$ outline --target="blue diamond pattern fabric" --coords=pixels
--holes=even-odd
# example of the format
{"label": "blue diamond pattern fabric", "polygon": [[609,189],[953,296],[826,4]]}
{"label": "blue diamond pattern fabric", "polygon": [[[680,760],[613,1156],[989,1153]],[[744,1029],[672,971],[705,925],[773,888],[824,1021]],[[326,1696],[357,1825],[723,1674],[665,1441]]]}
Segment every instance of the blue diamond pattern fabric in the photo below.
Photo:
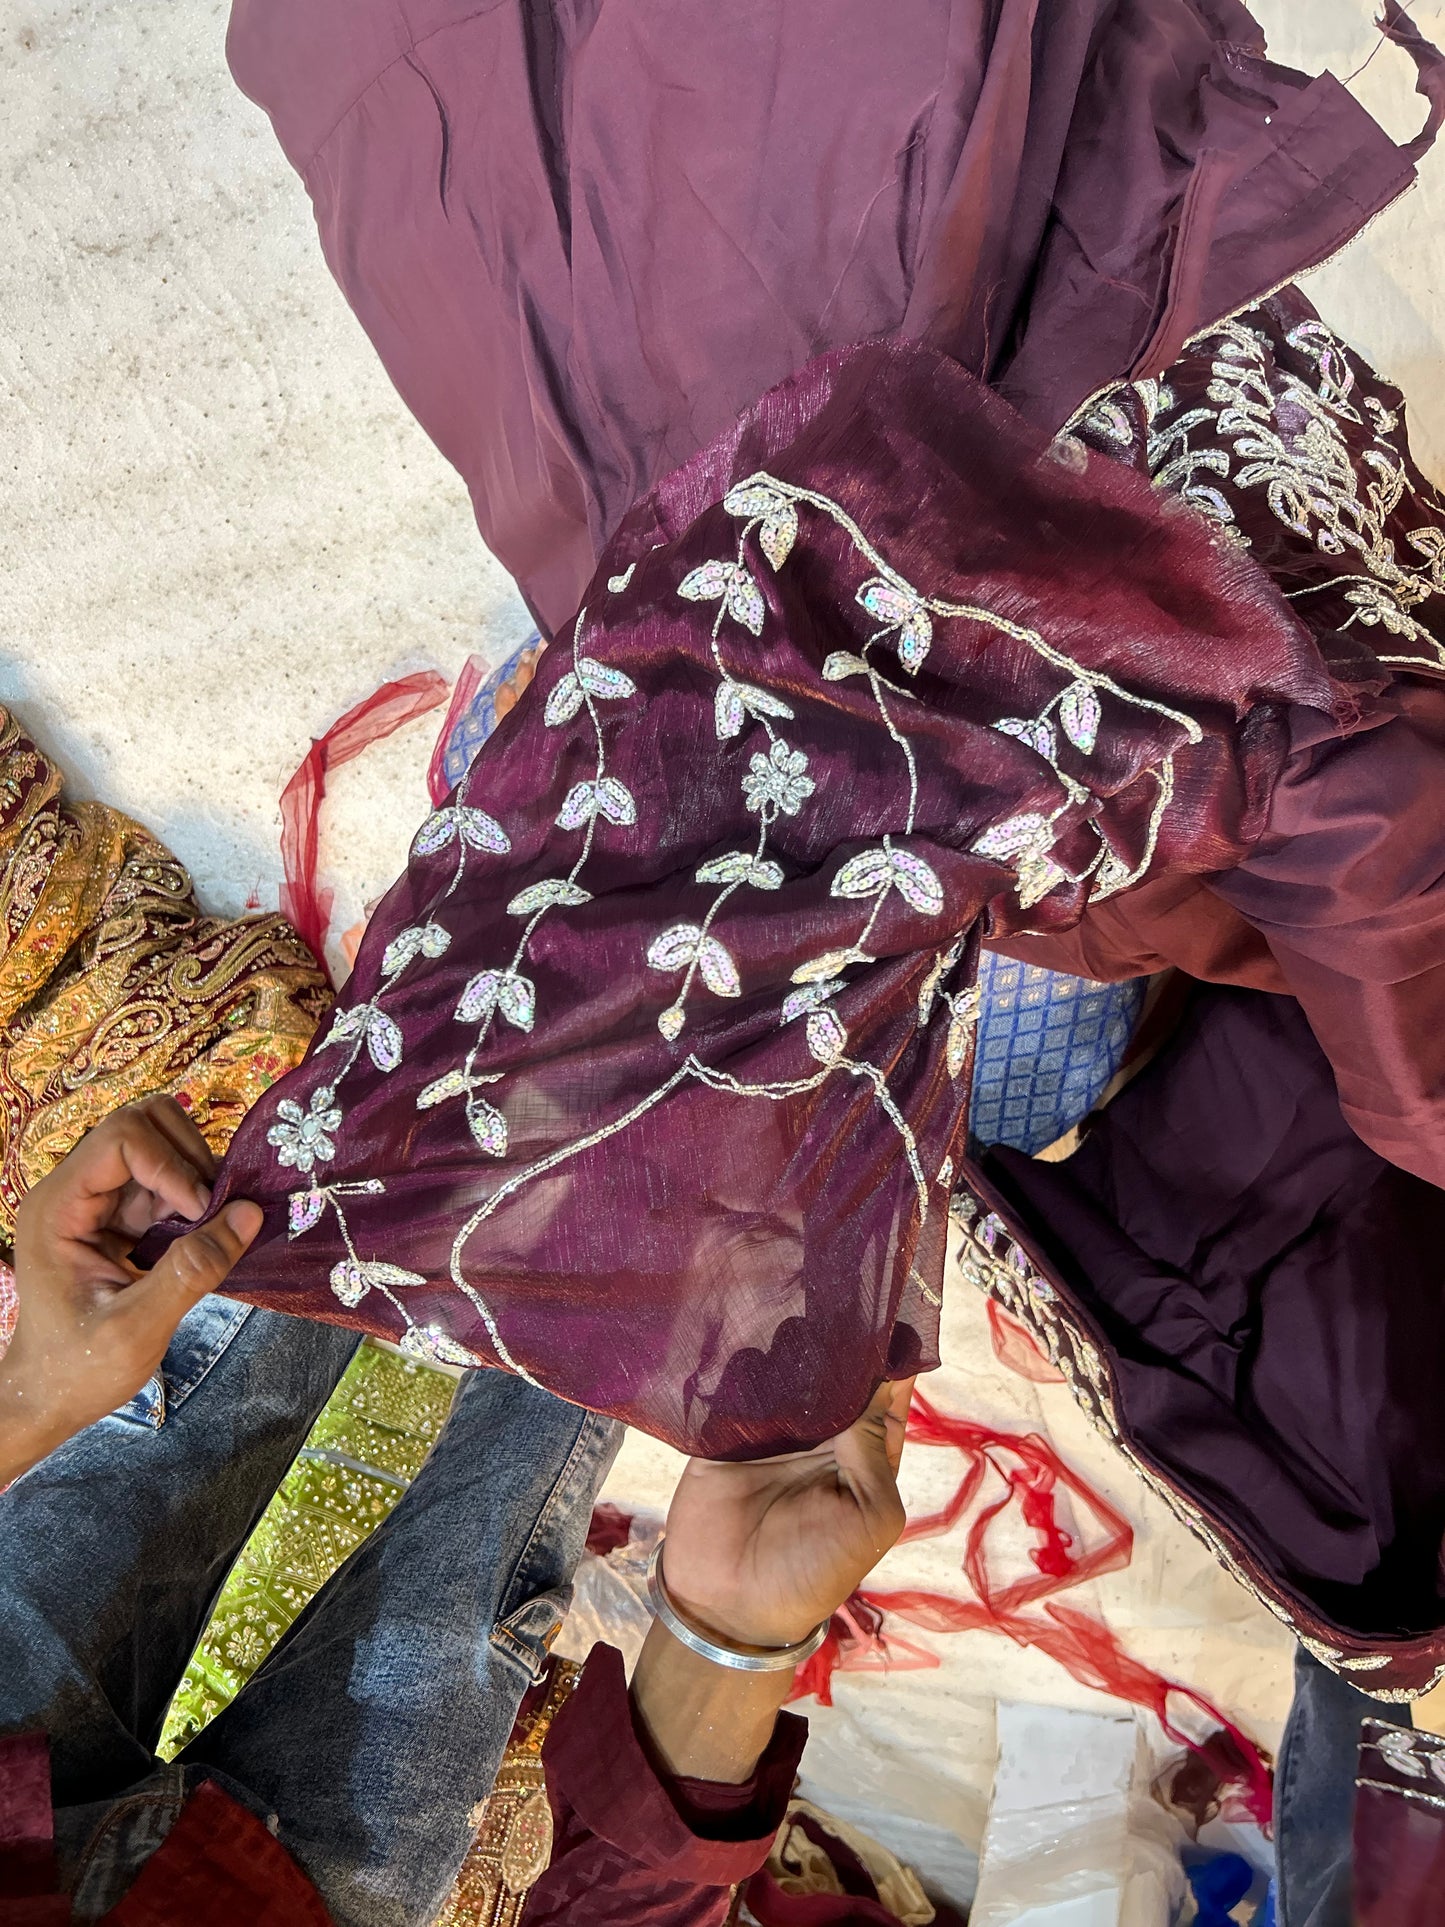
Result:
{"label": "blue diamond pattern fabric", "polygon": [[540,643],[540,635],[534,632],[484,681],[454,726],[443,755],[443,768],[448,788],[453,787],[461,781],[480,747],[491,734],[499,720],[496,707],[498,694],[516,675],[524,657]]}
{"label": "blue diamond pattern fabric", "polygon": [[[984,951],[980,971],[981,1004],[973,1079],[971,1130],[982,1145],[1005,1144],[1031,1154],[1053,1142],[1090,1112],[1119,1068],[1141,1013],[1147,979],[1107,985],[1031,966]],[[498,721],[496,698],[540,639],[533,633],[485,680],[455,725],[443,754],[447,785],[456,786]]]}
{"label": "blue diamond pattern fabric", "polygon": [[1001,1144],[1032,1154],[1055,1141],[1089,1114],[1121,1065],[1142,1010],[1147,979],[1108,984],[1057,973],[984,950],[980,970],[980,1012],[977,1030],[970,1125],[972,1135],[984,1146]]}

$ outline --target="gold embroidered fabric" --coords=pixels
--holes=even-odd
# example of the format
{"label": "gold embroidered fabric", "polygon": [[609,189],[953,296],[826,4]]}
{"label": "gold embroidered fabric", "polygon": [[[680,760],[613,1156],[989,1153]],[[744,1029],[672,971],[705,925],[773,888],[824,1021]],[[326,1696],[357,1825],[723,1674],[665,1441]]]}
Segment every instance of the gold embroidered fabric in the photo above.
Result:
{"label": "gold embroidered fabric", "polygon": [[126,1102],[161,1093],[177,1095],[216,1152],[224,1150],[242,1117],[269,1086],[295,1066],[333,1000],[317,962],[284,920],[273,914],[228,921],[202,915],[188,873],[153,836],[121,813],[95,802],[67,802],[59,770],[0,708],[0,1240],[12,1241],[18,1201],[99,1121]]}
{"label": "gold embroidered fabric", "polygon": [[[865,1898],[874,1900],[902,1927],[930,1927],[937,1915],[912,1870],[871,1837],[803,1799],[794,1798],[775,1840],[765,1870],[782,1894],[795,1900],[816,1897],[843,1898],[858,1891],[854,1885],[845,1885],[834,1851],[839,1848],[862,1868],[874,1890]],[[760,1927],[759,1919],[748,1903],[751,1882],[736,1893],[727,1927]]]}
{"label": "gold embroidered fabric", "polygon": [[489,1797],[474,1811],[478,1832],[434,1927],[519,1927],[532,1888],[550,1863],[553,1843],[553,1824],[541,1753],[554,1718],[572,1694],[582,1669],[571,1662],[553,1659],[542,1707],[522,1734],[514,1734]]}

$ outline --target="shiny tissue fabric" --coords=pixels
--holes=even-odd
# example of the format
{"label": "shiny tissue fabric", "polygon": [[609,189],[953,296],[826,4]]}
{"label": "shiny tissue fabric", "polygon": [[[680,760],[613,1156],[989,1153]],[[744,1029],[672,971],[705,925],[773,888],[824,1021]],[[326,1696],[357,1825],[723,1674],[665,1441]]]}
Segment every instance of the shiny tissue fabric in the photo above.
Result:
{"label": "shiny tissue fabric", "polygon": [[547,635],[574,616],[603,547],[635,500],[720,435],[762,394],[827,350],[886,335],[941,350],[996,386],[1035,424],[1056,430],[1089,395],[1125,375],[1161,373],[1197,328],[1258,299],[1331,253],[1409,184],[1414,169],[1338,82],[1269,64],[1259,28],[1238,0],[888,0],[671,0],[663,16],[650,0],[234,0],[228,52],[239,85],[265,108],[312,197],[326,258],[404,399],[468,484],[486,545],[516,577]]}
{"label": "shiny tissue fabric", "polygon": [[[1344,682],[1250,554],[1118,460],[1047,440],[949,360],[892,344],[843,351],[811,365],[637,507],[608,553],[587,610],[479,755],[452,802],[420,831],[407,872],[373,916],[335,1030],[239,1133],[220,1190],[267,1204],[267,1228],[232,1280],[239,1294],[524,1370],[552,1389],[709,1455],[760,1453],[827,1436],[855,1415],[879,1376],[933,1364],[949,1188],[965,1145],[972,957],[979,931],[1069,930],[1096,894],[1137,872],[1208,876],[1246,863],[1290,759],[1295,717],[1327,736],[1359,725],[1388,678],[1357,643],[1348,664],[1372,683]],[[1054,714],[1053,756],[998,723]]]}
{"label": "shiny tissue fabric", "polygon": [[[1233,1214],[1256,1296],[1310,1321],[1312,1265],[1360,1300],[1358,1329],[1398,1362],[1436,1338],[1414,1280],[1431,1254],[1445,1139],[1438,837],[1442,508],[1410,464],[1396,395],[1281,284],[1340,245],[1410,181],[1412,166],[1337,84],[1274,69],[1234,0],[900,6],[881,38],[860,6],[688,8],[661,39],[631,0],[558,8],[239,0],[231,58],[308,182],[330,263],[405,397],[467,479],[483,531],[558,641],[373,921],[335,1031],[242,1128],[219,1194],[260,1196],[267,1226],[234,1282],[239,1296],[384,1332],[424,1355],[497,1361],[695,1451],[741,1457],[822,1438],[855,1415],[878,1375],[932,1363],[949,1193],[967,1225],[963,1272],[1031,1326],[1079,1397],[1232,1566],[1325,1657],[1384,1693],[1419,1691],[1445,1656],[1429,1574],[1440,1507],[1418,1442],[1434,1411],[1405,1367],[1367,1370],[1325,1323],[1299,1333],[1300,1394],[1271,1436],[1239,1371],[1202,1429],[1173,1394],[1198,1359],[1162,1351],[1138,1295],[1105,1317],[1121,1237],[1182,1306],[1241,1283],[1158,1248],[1089,1164],[1058,1168],[1113,1229],[1050,1249],[1048,1206],[964,1159],[976,943],[1109,980],[1176,963],[1238,987],[1199,1018],[1191,1060],[1164,1053],[1138,1085],[1191,1146],[1199,1222]],[[1382,1464],[1340,1468],[1339,1426],[1381,1398],[1394,1405]],[[1175,1173],[1168,1133],[1140,1132],[1141,1193]],[[1234,1476],[1262,1438],[1280,1508]],[[1331,1183],[1346,1166],[1365,1216],[1331,1216]],[[1264,1118],[1280,1157],[1234,1155]],[[1235,996],[1265,1027],[1242,1049]]]}

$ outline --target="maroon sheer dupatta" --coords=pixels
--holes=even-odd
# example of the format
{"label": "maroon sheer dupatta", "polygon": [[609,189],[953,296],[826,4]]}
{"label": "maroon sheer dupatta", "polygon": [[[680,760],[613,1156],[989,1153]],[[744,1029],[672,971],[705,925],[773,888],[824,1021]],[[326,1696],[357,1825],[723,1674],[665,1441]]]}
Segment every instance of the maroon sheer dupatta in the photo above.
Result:
{"label": "maroon sheer dupatta", "polygon": [[1069,926],[1087,901],[1123,891],[1147,868],[1211,872],[1236,863],[1256,834],[1286,747],[1286,711],[1308,705],[1326,727],[1338,693],[1308,632],[1247,555],[1122,466],[1038,436],[958,366],[917,350],[875,347],[829,357],[774,394],[628,517],[568,645],[549,649],[531,691],[479,755],[460,791],[417,835],[408,871],[374,916],[333,1030],[240,1128],[217,1193],[266,1203],[266,1230],[232,1281],[240,1296],[386,1333],[421,1353],[501,1364],[691,1450],[742,1456],[828,1436],[854,1417],[880,1376],[932,1364],[949,1192],[963,1152],[977,927]]}
{"label": "maroon sheer dupatta", "polygon": [[[962,1187],[969,1275],[1032,1325],[1078,1393],[1263,1597],[1374,1692],[1418,1689],[1445,1653],[1436,1559],[1441,1507],[1418,1366],[1438,1337],[1424,1288],[1439,1193],[1377,1157],[1445,1170],[1441,907],[1427,800],[1442,754],[1443,514],[1407,462],[1396,403],[1292,297],[1240,310],[1342,243],[1409,181],[1412,166],[1338,85],[1273,68],[1236,0],[916,0],[843,31],[836,5],[693,7],[660,45],[631,0],[530,9],[435,0],[238,0],[231,54],[308,181],[331,263],[404,395],[467,479],[484,533],[557,637],[531,690],[415,841],[407,871],[375,916],[334,1029],[241,1127],[217,1192],[263,1202],[265,1230],[233,1282],[239,1296],[386,1334],[420,1355],[502,1366],[697,1452],[744,1457],[822,1438],[855,1418],[879,1377],[932,1364],[949,1200]],[[1187,949],[1242,985],[1261,1028],[1227,1080],[1201,1044],[1181,1133],[1201,1225],[1234,1198],[1251,1272],[1158,1245],[1100,1146],[1043,1198],[1026,1172],[966,1165],[975,945],[1073,941],[1107,974]],[[1309,1372],[1279,1366],[1277,1310],[1309,1320],[1315,1272],[1366,1300],[1371,1235],[1387,1257],[1353,1327],[1370,1357],[1318,1322]],[[1272,1095],[1293,1089],[1321,1155],[1299,1161]],[[1171,1149],[1170,1085],[1140,1083],[1158,1108],[1149,1154]],[[1410,806],[1395,820],[1384,774],[1409,744]],[[1237,1170],[1239,1121],[1277,1156]],[[1382,1081],[1358,1039],[1393,1040]]]}

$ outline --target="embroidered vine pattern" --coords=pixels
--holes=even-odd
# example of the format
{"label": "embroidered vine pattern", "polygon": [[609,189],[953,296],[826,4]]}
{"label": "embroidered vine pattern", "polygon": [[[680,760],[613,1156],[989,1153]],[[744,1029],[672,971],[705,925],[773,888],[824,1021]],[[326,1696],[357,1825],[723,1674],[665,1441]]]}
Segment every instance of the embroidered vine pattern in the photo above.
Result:
{"label": "embroidered vine pattern", "polygon": [[508,962],[476,973],[467,983],[454,1013],[457,1022],[476,1025],[476,1034],[463,1062],[426,1086],[416,1100],[422,1111],[456,1097],[464,1098],[468,1127],[478,1148],[493,1158],[507,1155],[509,1135],[505,1114],[481,1092],[500,1080],[500,1074],[479,1072],[476,1061],[497,1022],[531,1033],[537,1016],[536,985],[522,970],[535,929],[553,908],[584,906],[592,896],[577,880],[593,852],[599,820],[630,828],[637,820],[636,801],[626,786],[607,771],[606,745],[598,703],[626,701],[637,694],[635,683],[625,673],[583,653],[586,614],[584,608],[572,626],[572,666],[552,688],[543,714],[548,728],[566,727],[585,708],[592,731],[595,755],[593,776],[570,787],[555,820],[558,829],[584,832],[578,854],[564,877],[541,880],[515,895],[506,908],[524,923]]}
{"label": "embroidered vine pattern", "polygon": [[[1249,547],[1228,490],[1262,489],[1272,516],[1332,561],[1360,560],[1362,571],[1341,570],[1293,595],[1339,592],[1352,610],[1342,626],[1380,627],[1421,653],[1380,655],[1386,663],[1445,667],[1445,648],[1410,611],[1445,590],[1445,529],[1432,522],[1403,533],[1421,561],[1403,559],[1390,525],[1414,490],[1404,456],[1392,439],[1400,418],[1380,397],[1363,392],[1348,354],[1339,339],[1317,319],[1300,322],[1285,338],[1314,367],[1314,385],[1273,365],[1271,340],[1242,317],[1222,323],[1199,338],[1199,349],[1212,355],[1207,404],[1178,411],[1176,394],[1166,382],[1133,383],[1145,419],[1145,460],[1155,484],[1179,494],[1216,522],[1230,541]],[[1134,427],[1117,391],[1095,403],[1079,427],[1117,449],[1133,445]],[[1344,425],[1371,431],[1371,444],[1356,461]],[[1191,438],[1199,428],[1231,445],[1197,447]]]}
{"label": "embroidered vine pattern", "polygon": [[694,881],[719,887],[700,924],[680,923],[659,934],[647,951],[648,966],[660,972],[685,972],[671,1004],[659,1015],[658,1028],[670,1042],[686,1027],[688,996],[697,978],[717,997],[737,998],[743,989],[735,960],[712,929],[731,896],[746,887],[772,891],[783,887],[784,870],[766,855],[769,831],[780,815],[796,816],[815,790],[806,755],[781,738],[774,723],[794,720],[792,707],[778,696],[731,674],[723,657],[719,633],[728,618],[757,638],[767,616],[765,599],[746,562],[747,538],[759,528],[761,548],[774,569],[781,569],[799,533],[796,510],[769,490],[743,488],[730,491],[724,507],[744,520],[733,560],[708,562],[689,572],[678,586],[677,594],[691,602],[717,602],[709,643],[719,679],[714,708],[715,733],[720,743],[740,736],[750,718],[766,733],[767,750],[754,755],[742,785],[746,807],[759,816],[755,846],[709,860],[699,867]]}
{"label": "embroidered vine pattern", "polygon": [[384,1194],[386,1185],[379,1179],[332,1185],[314,1185],[309,1190],[292,1194],[288,1202],[288,1239],[294,1239],[312,1229],[330,1209],[334,1215],[348,1256],[331,1268],[330,1287],[343,1305],[354,1309],[372,1290],[388,1300],[401,1316],[405,1327],[398,1344],[405,1353],[429,1362],[474,1367],[483,1362],[436,1325],[418,1325],[397,1293],[426,1283],[424,1276],[388,1262],[362,1259],[356,1248],[341,1200],[351,1196]]}
{"label": "embroidered vine pattern", "polygon": [[[888,695],[910,700],[913,692],[884,678],[871,658],[875,645],[891,640],[905,674],[916,675],[926,661],[939,619],[978,622],[1019,642],[1067,678],[1035,717],[1004,717],[992,726],[1026,745],[1050,764],[1064,794],[1053,812],[1024,812],[990,826],[973,844],[975,852],[1014,866],[1020,907],[1029,908],[1062,884],[1094,878],[1091,897],[1097,900],[1134,884],[1152,864],[1163,819],[1175,792],[1174,754],[1168,753],[1148,771],[1158,789],[1140,858],[1131,866],[1098,831],[1099,852],[1080,874],[1068,871],[1055,859],[1056,824],[1073,806],[1093,801],[1090,791],[1060,765],[1061,734],[1083,759],[1093,754],[1102,723],[1104,696],[1176,723],[1190,743],[1202,741],[1202,729],[1188,714],[1130,691],[1051,646],[1041,634],[976,605],[953,603],[919,590],[886,561],[847,513],[829,498],[760,472],[729,495],[726,505],[754,496],[759,512],[767,496],[792,512],[791,535],[796,536],[796,508],[806,503],[841,527],[874,574],[859,587],[855,600],[880,625],[858,652],[836,651],[824,661],[823,676],[833,682],[854,675],[867,676],[881,718],[907,762],[909,801],[904,834],[912,834],[917,806],[917,769],[912,749],[888,705]],[[833,881],[834,894],[876,898],[863,934],[851,948],[805,964],[794,978],[806,985],[828,980],[850,963],[871,961],[864,947],[891,888],[924,915],[942,912],[942,888],[929,866],[885,837],[882,847],[849,860]]]}
{"label": "embroidered vine pattern", "polygon": [[[1024,812],[986,829],[972,845],[978,853],[1013,864],[1020,903],[1029,906],[1070,877],[1053,856],[1056,822],[1071,806],[1093,800],[1088,788],[1059,765],[1063,743],[1085,761],[1095,750],[1107,697],[1171,720],[1195,743],[1203,733],[1191,718],[1086,669],[1032,631],[973,605],[955,604],[919,591],[885,561],[839,504],[761,472],[728,492],[723,506],[742,523],[734,556],[690,570],[676,590],[686,601],[717,603],[710,639],[718,680],[713,719],[719,743],[756,728],[761,742],[741,780],[745,807],[759,819],[754,843],[702,863],[695,880],[717,889],[701,922],[670,926],[648,945],[650,967],[682,972],[680,987],[658,1023],[669,1042],[682,1033],[695,985],[723,998],[742,996],[741,972],[715,926],[739,889],[780,890],[786,878],[768,846],[774,825],[804,809],[816,789],[806,754],[779,732],[795,715],[785,700],[736,674],[723,653],[725,624],[761,635],[768,606],[747,558],[753,536],[772,570],[781,570],[798,541],[801,507],[820,511],[843,529],[870,569],[854,598],[875,626],[856,650],[835,650],[822,665],[824,681],[863,677],[908,779],[898,830],[845,859],[831,883],[833,896],[869,905],[854,942],[799,964],[779,1014],[784,1024],[800,1019],[815,1072],[794,1080],[749,1082],[707,1066],[695,1053],[626,1112],[507,1176],[461,1226],[451,1247],[451,1280],[480,1315],[499,1363],[530,1379],[505,1342],[490,1305],[465,1274],[466,1247],[481,1224],[534,1179],[625,1131],[688,1079],[739,1096],[782,1102],[841,1074],[864,1080],[898,1136],[917,1193],[920,1229],[929,1211],[929,1187],[913,1134],[879,1067],[849,1054],[847,1028],[833,1004],[850,966],[875,961],[867,946],[894,891],[917,915],[943,917],[945,893],[935,870],[905,844],[914,834],[920,793],[916,757],[898,716],[913,693],[881,668],[876,652],[890,646],[906,678],[923,668],[939,620],[979,622],[1023,644],[1061,674],[1060,686],[1034,716],[1001,718],[994,726],[1050,763],[1063,793],[1054,812]],[[506,1117],[483,1092],[502,1077],[481,1067],[481,1052],[499,1023],[530,1034],[538,1018],[536,985],[524,968],[532,935],[549,911],[592,901],[580,879],[602,823],[631,828],[637,821],[636,799],[609,770],[599,704],[632,700],[638,687],[625,673],[584,653],[585,610],[573,628],[571,666],[554,687],[543,712],[547,728],[563,728],[586,710],[596,752],[591,774],[568,790],[555,827],[583,833],[567,873],[527,886],[507,906],[524,924],[509,959],[470,978],[454,1015],[477,1030],[464,1060],[420,1091],[419,1110],[462,1097],[472,1138],[485,1155],[502,1158],[510,1148]],[[313,1181],[291,1198],[293,1237],[334,1212],[348,1256],[331,1273],[332,1290],[350,1308],[375,1291],[399,1310],[407,1329],[402,1343],[417,1356],[476,1362],[435,1326],[417,1326],[403,1300],[421,1275],[358,1254],[341,1200],[350,1191],[374,1194],[382,1185],[327,1186],[311,1174],[333,1160],[342,1117],[336,1090],[365,1051],[387,1075],[402,1062],[402,1035],[381,1000],[418,957],[440,958],[452,939],[433,916],[388,945],[376,995],[338,1015],[324,1046],[345,1046],[349,1054],[335,1078],[312,1094],[308,1111],[284,1102],[270,1134],[279,1159]],[[457,802],[430,817],[412,846],[416,858],[456,848],[455,868],[437,909],[455,893],[474,854],[505,855],[512,845],[502,825],[465,801],[470,774]],[[939,950],[919,995],[920,1026],[939,1002],[949,1011],[946,1063],[955,1080],[966,1072],[978,1015],[978,990],[948,987],[964,948],[961,939]],[[1159,789],[1142,859],[1131,867],[1104,840],[1084,876],[1095,875],[1094,895],[1124,887],[1147,869],[1173,789],[1172,755],[1148,771]],[[631,569],[608,585],[626,588]]]}

